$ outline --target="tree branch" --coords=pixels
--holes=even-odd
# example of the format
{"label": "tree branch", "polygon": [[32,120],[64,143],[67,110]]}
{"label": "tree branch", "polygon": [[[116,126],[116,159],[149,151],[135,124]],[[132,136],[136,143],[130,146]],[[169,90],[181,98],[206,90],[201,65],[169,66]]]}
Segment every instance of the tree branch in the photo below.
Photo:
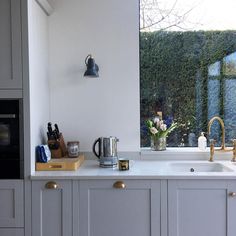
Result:
{"label": "tree branch", "polygon": [[[183,27],[182,23],[186,22],[188,16],[193,10],[196,6],[194,6],[189,9],[183,13],[179,13],[177,9],[178,0],[175,0],[170,8],[171,9],[161,9],[159,0],[141,0],[141,6],[140,11],[142,23],[142,27],[139,29],[142,31],[147,29],[151,30],[157,28],[159,29],[157,30],[164,30],[169,29],[175,27],[183,30],[187,30],[187,28]],[[160,18],[158,19],[154,20],[156,19],[154,18]]]}

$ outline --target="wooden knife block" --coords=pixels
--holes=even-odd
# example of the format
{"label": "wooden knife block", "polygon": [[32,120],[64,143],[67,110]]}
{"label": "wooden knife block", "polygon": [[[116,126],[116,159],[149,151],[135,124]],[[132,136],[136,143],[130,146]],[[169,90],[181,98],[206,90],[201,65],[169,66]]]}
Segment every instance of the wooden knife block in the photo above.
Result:
{"label": "wooden knife block", "polygon": [[66,157],[67,151],[63,136],[60,132],[60,138],[56,140],[48,140],[48,144],[50,147],[50,144],[58,144],[58,149],[50,149],[51,153],[51,158],[63,158],[65,155]]}

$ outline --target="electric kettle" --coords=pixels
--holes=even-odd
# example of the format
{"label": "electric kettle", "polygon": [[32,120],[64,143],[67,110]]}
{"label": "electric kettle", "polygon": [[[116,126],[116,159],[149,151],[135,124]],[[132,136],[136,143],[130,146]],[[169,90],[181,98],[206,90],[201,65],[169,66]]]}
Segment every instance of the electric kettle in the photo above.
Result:
{"label": "electric kettle", "polygon": [[100,137],[97,139],[95,141],[93,145],[93,153],[98,157],[100,164],[101,167],[116,167],[117,165],[118,160],[117,153],[117,143],[119,140],[118,138],[111,136],[109,137]]}

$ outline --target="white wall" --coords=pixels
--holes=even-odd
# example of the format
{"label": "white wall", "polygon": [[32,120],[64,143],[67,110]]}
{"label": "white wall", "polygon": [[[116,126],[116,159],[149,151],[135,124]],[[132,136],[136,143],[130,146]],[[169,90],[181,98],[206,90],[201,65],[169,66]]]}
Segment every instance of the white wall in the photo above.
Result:
{"label": "white wall", "polygon": [[31,151],[31,155],[32,161],[31,170],[34,171],[35,167],[35,147],[38,145],[46,142],[46,131],[47,123],[49,120],[49,97],[48,62],[48,20],[46,15],[36,2],[35,0],[28,0],[28,26],[29,34],[28,38],[29,42],[29,70],[30,92],[30,121]]}
{"label": "white wall", "polygon": [[[140,144],[139,117],[139,0],[133,0],[58,0],[54,2],[54,12],[49,18],[49,46],[51,105],[50,104],[52,121],[58,123],[65,137],[66,141],[73,140],[80,140],[82,151],[91,151],[91,147],[94,140],[100,136],[117,136],[120,140],[118,151],[138,151]],[[100,68],[100,78],[86,78],[82,76],[85,70],[84,58],[91,52]]]}

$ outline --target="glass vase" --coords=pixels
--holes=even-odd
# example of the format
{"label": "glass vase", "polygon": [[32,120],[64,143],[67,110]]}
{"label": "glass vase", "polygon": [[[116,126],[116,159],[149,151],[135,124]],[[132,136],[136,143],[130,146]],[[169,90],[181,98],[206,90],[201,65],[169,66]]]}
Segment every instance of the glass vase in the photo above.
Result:
{"label": "glass vase", "polygon": [[154,151],[162,151],[166,150],[166,137],[156,137],[152,136],[151,139],[151,149]]}

